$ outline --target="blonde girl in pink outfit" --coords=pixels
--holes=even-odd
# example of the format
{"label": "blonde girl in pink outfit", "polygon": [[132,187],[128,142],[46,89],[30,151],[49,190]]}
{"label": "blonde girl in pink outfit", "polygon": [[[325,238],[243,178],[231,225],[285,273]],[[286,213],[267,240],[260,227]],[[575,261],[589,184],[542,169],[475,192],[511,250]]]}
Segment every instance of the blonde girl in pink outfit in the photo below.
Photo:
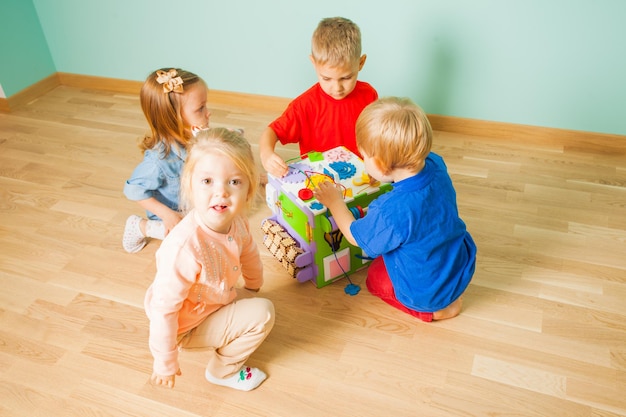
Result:
{"label": "blonde girl in pink outfit", "polygon": [[[259,177],[250,146],[246,139],[237,132],[222,128],[202,130],[191,142],[181,180],[181,204],[186,215],[166,236],[156,254],[157,273],[145,296],[145,307],[150,323],[149,345],[154,359],[152,383],[172,388],[181,372],[178,359],[179,350],[207,348],[206,379],[213,384],[249,391],[261,384],[267,376],[261,370],[248,366],[246,361],[265,339],[274,325],[274,306],[270,300],[253,296],[263,284],[263,267],[257,246],[250,233],[249,224],[245,214],[252,202],[259,182]],[[242,277],[243,287],[236,286]]]}

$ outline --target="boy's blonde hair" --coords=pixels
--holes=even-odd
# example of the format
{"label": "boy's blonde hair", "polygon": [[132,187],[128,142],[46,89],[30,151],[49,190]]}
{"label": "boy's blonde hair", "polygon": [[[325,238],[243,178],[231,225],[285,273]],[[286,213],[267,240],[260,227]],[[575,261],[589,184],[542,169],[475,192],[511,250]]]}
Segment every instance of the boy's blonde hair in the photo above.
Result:
{"label": "boy's blonde hair", "polygon": [[[200,84],[203,88],[207,88],[205,83],[197,74],[178,68],[162,68],[152,72],[145,81],[140,91],[140,104],[151,130],[151,134],[144,137],[139,146],[142,151],[152,148],[161,141],[165,145],[164,158],[168,155],[172,146],[177,144],[183,147],[187,145],[191,137],[189,126],[186,126],[181,114],[182,97],[193,85]],[[169,92],[164,88],[164,84],[159,76],[160,73],[168,73],[180,78],[181,86]]]}
{"label": "boy's blonde hair", "polygon": [[259,182],[259,174],[249,142],[239,133],[225,128],[210,128],[201,131],[190,142],[186,161],[181,176],[181,182],[180,199],[182,211],[186,213],[193,209],[193,190],[192,177],[198,162],[202,156],[209,154],[223,155],[231,159],[236,166],[243,172],[250,184],[247,197],[248,209],[252,206]]}
{"label": "boy's blonde hair", "polygon": [[376,157],[382,165],[381,168],[387,172],[397,168],[418,169],[430,152],[432,144],[432,128],[426,115],[422,109],[408,98],[386,97],[369,104],[362,112],[356,121],[356,139],[358,148],[370,157]]}
{"label": "boy's blonde hair", "polygon": [[361,33],[359,27],[354,23],[348,19],[342,17],[322,18],[312,36],[311,49],[311,55],[316,64],[335,67],[358,62],[361,56]]}

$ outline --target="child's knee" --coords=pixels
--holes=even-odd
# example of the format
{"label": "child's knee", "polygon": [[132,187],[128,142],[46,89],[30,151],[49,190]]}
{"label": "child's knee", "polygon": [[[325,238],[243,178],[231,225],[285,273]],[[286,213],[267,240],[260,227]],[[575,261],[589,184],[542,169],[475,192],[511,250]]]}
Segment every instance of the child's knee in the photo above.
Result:
{"label": "child's knee", "polygon": [[253,303],[255,303],[257,314],[254,315],[258,318],[258,325],[262,326],[265,333],[269,333],[273,327],[275,322],[275,310],[274,305],[271,300],[264,298],[259,297],[251,299]]}
{"label": "child's knee", "polygon": [[271,300],[263,298],[260,300],[264,300],[264,306],[265,304],[264,310],[267,318],[265,324],[266,331],[269,332],[273,327],[275,320],[275,309],[273,304]]}

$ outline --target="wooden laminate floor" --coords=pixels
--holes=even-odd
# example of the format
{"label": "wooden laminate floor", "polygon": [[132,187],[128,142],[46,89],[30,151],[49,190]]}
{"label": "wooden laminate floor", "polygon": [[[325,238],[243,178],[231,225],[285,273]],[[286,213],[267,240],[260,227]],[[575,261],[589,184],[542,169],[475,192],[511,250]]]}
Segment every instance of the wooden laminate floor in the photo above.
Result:
{"label": "wooden laminate floor", "polygon": [[[362,290],[356,297],[344,294],[345,279],[321,289],[292,280],[261,243],[261,229],[255,231],[266,269],[266,284],[261,293],[275,303],[277,314],[275,329],[249,362],[265,370],[270,378],[255,391],[244,393],[211,385],[203,380],[203,352],[183,352],[182,372],[173,391],[149,384],[152,361],[147,345],[148,323],[142,307],[143,295],[155,272],[154,254],[160,243],[154,240],[139,254],[125,254],[120,243],[126,216],[142,211],[122,195],[123,183],[141,157],[135,143],[146,129],[136,96],[59,87],[13,113],[0,116],[0,417],[59,416],[513,416],[626,416],[626,140],[612,139],[582,140],[574,135],[552,140],[514,137],[499,139],[436,132],[434,150],[445,157],[457,191],[459,210],[479,248],[476,274],[466,294],[463,313],[455,319],[427,324],[395,310]],[[271,112],[213,105],[213,126],[243,127],[249,140],[255,144],[265,125],[277,115]],[[270,212],[261,199],[250,220],[258,225]],[[364,270],[351,277],[364,288]],[[280,148],[285,157],[297,154],[294,148]]]}

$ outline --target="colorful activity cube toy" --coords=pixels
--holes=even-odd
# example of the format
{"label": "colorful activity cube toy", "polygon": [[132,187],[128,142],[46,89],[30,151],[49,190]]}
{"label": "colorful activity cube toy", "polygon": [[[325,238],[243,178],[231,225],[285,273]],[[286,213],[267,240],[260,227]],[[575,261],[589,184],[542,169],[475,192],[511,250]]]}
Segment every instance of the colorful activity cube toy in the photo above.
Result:
{"label": "colorful activity cube toy", "polygon": [[332,213],[314,198],[312,191],[320,181],[333,181],[343,189],[345,202],[356,219],[366,215],[367,207],[375,198],[391,189],[391,184],[370,183],[370,178],[365,171],[363,160],[343,146],[323,152],[311,152],[295,161],[290,163],[287,175],[280,179],[269,174],[266,189],[266,202],[274,215],[263,220],[261,227],[264,233],[264,244],[275,258],[279,260],[291,276],[301,282],[311,281],[319,288],[363,268],[370,260],[361,249],[347,242],[335,224]]}

